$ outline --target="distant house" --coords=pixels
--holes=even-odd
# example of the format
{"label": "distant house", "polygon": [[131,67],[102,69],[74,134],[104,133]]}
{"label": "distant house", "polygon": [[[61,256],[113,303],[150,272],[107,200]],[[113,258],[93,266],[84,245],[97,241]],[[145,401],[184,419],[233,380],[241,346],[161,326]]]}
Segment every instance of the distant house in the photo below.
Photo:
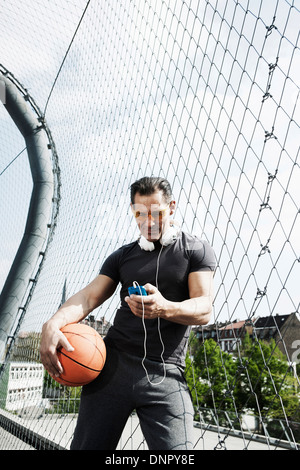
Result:
{"label": "distant house", "polygon": [[211,325],[207,325],[199,327],[198,326],[193,328],[194,334],[201,344],[204,340],[212,338],[213,339],[217,342],[218,340],[217,331],[219,327],[219,324],[209,324]]}
{"label": "distant house", "polygon": [[219,333],[219,340],[220,346],[222,350],[228,352],[232,352],[236,350],[239,343],[240,345],[246,333],[249,333],[250,337],[252,334],[252,326],[248,322],[244,320],[245,321],[239,321],[233,322],[225,326],[220,328]]}
{"label": "distant house", "polygon": [[240,321],[236,320],[231,322],[220,324],[222,323],[213,324],[194,328],[195,335],[201,343],[206,339],[212,338],[218,343],[223,351],[230,352],[234,352],[247,333],[254,342],[255,340],[268,341],[274,339],[279,349],[291,362],[300,361],[300,322],[296,312],[291,314],[283,315],[276,314],[258,318],[251,321],[246,320]]}
{"label": "distant house", "polygon": [[252,328],[251,324],[247,321],[239,321],[235,320],[232,322],[211,324],[203,327],[197,327],[194,330],[197,338],[201,343],[206,339],[213,339],[219,344],[221,349],[227,352],[232,352],[236,350],[237,344],[241,342],[247,332],[252,336]]}
{"label": "distant house", "polygon": [[36,406],[40,406],[43,402],[43,395],[42,397],[43,387],[44,369],[42,364],[27,362],[10,362],[5,369],[3,381],[3,386],[1,392],[0,408],[6,409],[11,411],[15,411]]}
{"label": "distant house", "polygon": [[[258,318],[254,324],[253,334],[260,340],[268,341],[274,339],[280,351],[287,355],[288,359],[292,361],[300,345],[300,322],[296,312],[288,315],[279,315],[279,314],[272,316]],[[299,354],[300,356],[300,349]]]}

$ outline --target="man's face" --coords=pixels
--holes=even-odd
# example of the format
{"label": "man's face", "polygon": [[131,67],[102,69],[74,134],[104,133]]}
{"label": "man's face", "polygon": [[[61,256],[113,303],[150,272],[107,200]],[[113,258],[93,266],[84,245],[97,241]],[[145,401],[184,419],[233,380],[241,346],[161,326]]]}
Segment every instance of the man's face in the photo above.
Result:
{"label": "man's face", "polygon": [[170,221],[170,216],[174,213],[175,207],[175,202],[167,203],[163,194],[162,191],[158,190],[151,194],[152,195],[143,196],[139,193],[135,194],[134,204],[130,204],[132,209],[141,234],[148,240],[153,242],[160,239],[163,232],[169,227]]}

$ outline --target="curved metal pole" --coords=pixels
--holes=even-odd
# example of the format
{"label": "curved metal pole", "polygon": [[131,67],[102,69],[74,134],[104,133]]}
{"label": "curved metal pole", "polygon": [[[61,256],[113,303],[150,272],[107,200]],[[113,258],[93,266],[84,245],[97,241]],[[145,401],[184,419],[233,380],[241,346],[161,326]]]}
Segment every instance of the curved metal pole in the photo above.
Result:
{"label": "curved metal pole", "polygon": [[33,187],[27,220],[23,237],[7,278],[0,296],[0,362],[2,361],[8,339],[22,304],[22,300],[28,288],[30,281],[47,238],[48,226],[51,219],[52,207],[52,201],[54,193],[54,180],[51,159],[51,154],[48,146],[49,142],[43,125],[37,118],[34,112],[13,82],[0,72],[0,80],[5,84],[5,96],[4,105],[14,122],[25,139],[33,182]]}

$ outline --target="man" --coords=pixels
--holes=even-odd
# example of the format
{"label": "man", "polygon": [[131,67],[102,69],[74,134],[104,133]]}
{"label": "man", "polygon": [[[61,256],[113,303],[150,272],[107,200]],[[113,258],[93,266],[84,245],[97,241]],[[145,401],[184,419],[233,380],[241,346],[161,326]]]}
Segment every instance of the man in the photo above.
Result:
{"label": "man", "polygon": [[[188,388],[183,375],[187,345],[191,325],[204,325],[209,321],[212,308],[215,259],[213,251],[209,244],[177,229],[170,217],[176,211],[169,182],[162,178],[144,177],[131,185],[131,207],[140,231],[140,239],[123,246],[110,255],[102,265],[99,275],[86,287],[66,301],[49,321],[43,327],[40,353],[43,364],[50,374],[59,375],[62,371],[56,352],[58,347],[72,348],[60,330],[65,324],[79,322],[111,296],[121,282],[121,303],[116,313],[114,322],[105,339],[107,350],[106,364],[97,379],[83,387],[77,425],[71,449],[84,449],[111,450],[116,448],[124,427],[131,412],[136,410],[149,450],[180,450],[193,449],[193,408]],[[135,283],[140,290],[143,285],[148,295],[128,295],[128,288]]]}

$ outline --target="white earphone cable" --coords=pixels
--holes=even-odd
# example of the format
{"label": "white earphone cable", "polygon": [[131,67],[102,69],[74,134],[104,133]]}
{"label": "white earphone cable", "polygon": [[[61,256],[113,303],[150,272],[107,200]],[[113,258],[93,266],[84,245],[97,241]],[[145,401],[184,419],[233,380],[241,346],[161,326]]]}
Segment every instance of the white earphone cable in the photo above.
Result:
{"label": "white earphone cable", "polygon": [[[163,356],[165,348],[162,338],[161,334],[160,325],[160,317],[157,318],[158,324],[158,332],[160,340],[162,347],[161,358],[163,366],[164,372],[163,378],[158,382],[151,382],[150,378],[149,377],[147,369],[144,363],[146,359],[147,355],[147,331],[145,323],[144,313],[144,301],[141,290],[140,286],[137,281],[134,281],[133,285],[137,286],[139,288],[142,300],[142,307],[143,311],[142,316],[142,322],[144,330],[144,356],[142,360],[142,365],[145,371],[148,381],[151,385],[157,385],[161,384],[164,380],[166,376],[166,364],[165,364]],[[163,245],[162,245],[159,253],[157,261],[156,276],[156,286],[158,289],[158,281],[159,263],[160,257],[163,247]]]}

